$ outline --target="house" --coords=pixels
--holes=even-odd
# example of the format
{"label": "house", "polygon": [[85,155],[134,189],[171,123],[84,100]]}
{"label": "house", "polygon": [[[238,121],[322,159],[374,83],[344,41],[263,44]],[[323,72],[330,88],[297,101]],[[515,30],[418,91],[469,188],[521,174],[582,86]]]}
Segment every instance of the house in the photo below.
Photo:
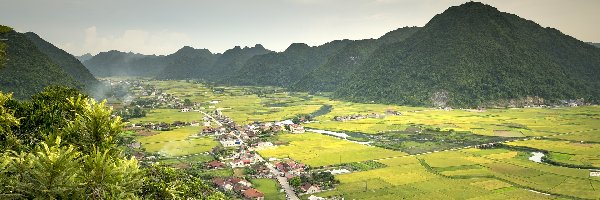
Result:
{"label": "house", "polygon": [[239,178],[231,178],[230,181],[231,183],[241,185],[247,187],[251,187],[252,185],[251,183],[243,179]]}
{"label": "house", "polygon": [[248,159],[236,159],[231,162],[230,163],[231,167],[234,168],[239,168],[249,166],[251,163],[252,162]]}
{"label": "house", "polygon": [[225,166],[226,165],[221,162],[217,160],[213,161],[212,161],[207,164],[207,167],[210,169],[215,169],[224,168]]}
{"label": "house", "polygon": [[188,112],[191,110],[188,108],[183,108],[179,111],[184,112]]}
{"label": "house", "polygon": [[263,147],[261,148],[269,147],[273,147],[274,145],[270,142],[259,142],[258,144],[257,142],[257,147]]}
{"label": "house", "polygon": [[303,185],[299,188],[301,189],[303,193],[310,194],[317,193],[321,191],[318,185],[314,185],[307,183]]}
{"label": "house", "polygon": [[242,193],[245,199],[262,200],[264,200],[264,194],[261,192],[255,189],[249,189],[242,192]]}
{"label": "house", "polygon": [[305,131],[304,127],[300,125],[296,124],[292,124],[289,126],[290,128],[291,133],[295,133],[297,134],[304,133]]}
{"label": "house", "polygon": [[223,147],[230,147],[241,146],[243,143],[244,142],[240,140],[235,138],[229,137],[225,137],[219,140]]}
{"label": "house", "polygon": [[214,184],[216,185],[220,188],[224,190],[231,190],[233,189],[233,185],[228,181],[225,180],[221,178],[214,178],[213,181]]}

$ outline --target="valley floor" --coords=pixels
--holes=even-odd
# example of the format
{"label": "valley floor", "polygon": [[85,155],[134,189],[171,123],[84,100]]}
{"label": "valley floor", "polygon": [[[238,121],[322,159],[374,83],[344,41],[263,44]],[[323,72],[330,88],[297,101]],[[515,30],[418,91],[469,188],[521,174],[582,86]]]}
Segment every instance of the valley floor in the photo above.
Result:
{"label": "valley floor", "polygon": [[[334,176],[340,182],[332,188],[313,194],[297,194],[306,200],[312,195],[329,198],[342,197],[346,199],[522,199],[598,199],[600,195],[600,179],[594,171],[600,169],[600,106],[546,108],[529,108],[470,110],[462,109],[448,110],[390,105],[356,103],[333,100],[325,96],[288,92],[279,88],[263,87],[230,87],[209,85],[187,81],[121,80],[120,84],[128,85],[138,102],[155,102],[144,106],[150,111],[145,117],[131,119],[130,123],[143,125],[182,122],[190,124],[166,131],[150,130],[148,134],[138,134],[137,139],[146,152],[157,154],[163,163],[189,167],[199,163],[205,163],[219,158],[209,153],[214,147],[222,146],[213,136],[201,133],[208,128],[222,128],[204,115],[217,112],[227,117],[240,126],[270,122],[279,122],[292,119],[306,128],[344,133],[343,138],[311,132],[293,134],[285,131],[259,138],[264,142],[272,142],[275,146],[256,150],[266,160],[282,160],[289,158],[309,166],[309,172],[342,170]],[[249,177],[256,187],[271,199],[280,199],[286,197],[279,190],[273,177],[255,178],[236,168],[228,168],[217,170],[202,170],[200,174],[210,177],[225,177],[232,176]],[[545,155],[540,163],[529,160],[533,152],[541,152]],[[189,112],[182,112],[184,108],[190,108]]]}

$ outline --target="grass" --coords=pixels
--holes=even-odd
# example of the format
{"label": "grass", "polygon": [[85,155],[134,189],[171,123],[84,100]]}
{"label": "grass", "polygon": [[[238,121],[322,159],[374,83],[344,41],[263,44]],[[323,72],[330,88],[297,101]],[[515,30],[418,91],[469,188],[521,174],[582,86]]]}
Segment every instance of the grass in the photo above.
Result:
{"label": "grass", "polygon": [[395,156],[402,156],[407,154],[401,152],[393,151],[375,147],[367,146],[346,141],[336,138],[315,133],[307,133],[301,134],[289,134],[281,135],[279,139],[290,144],[276,148],[258,151],[265,158],[275,157],[276,158],[284,158],[288,157],[314,167],[364,161]]}
{"label": "grass", "polygon": [[279,191],[279,186],[277,182],[273,179],[254,179],[250,181],[253,185],[253,187],[260,191],[264,193],[264,197],[265,199],[274,200],[285,200],[285,194],[280,192]]}

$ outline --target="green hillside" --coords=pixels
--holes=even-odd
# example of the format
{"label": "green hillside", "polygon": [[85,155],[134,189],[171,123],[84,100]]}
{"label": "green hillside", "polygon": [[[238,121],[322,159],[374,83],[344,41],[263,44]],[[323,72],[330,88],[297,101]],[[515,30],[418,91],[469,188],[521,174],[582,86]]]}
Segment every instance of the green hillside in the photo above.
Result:
{"label": "green hillside", "polygon": [[303,77],[326,62],[329,57],[353,41],[348,40],[337,40],[315,47],[311,47],[302,43],[296,43],[289,46],[284,52],[272,53],[256,56],[250,59],[242,68],[235,77],[228,80],[235,84],[250,85],[267,85],[287,87],[298,81]]}
{"label": "green hillside", "polygon": [[597,103],[600,99],[600,50],[551,28],[544,28],[533,22],[508,13],[499,12],[496,8],[480,3],[472,2],[450,8],[435,17],[422,29],[404,41],[380,48],[346,81],[337,90],[335,96],[356,101],[390,103],[414,105],[444,106],[446,103],[453,106],[472,106],[495,103],[528,97],[541,97],[548,101],[583,98],[587,101]]}
{"label": "green hillside", "polygon": [[93,76],[85,66],[72,55],[44,40],[36,34],[31,32],[25,33],[25,34],[29,40],[35,44],[39,51],[43,53],[49,57],[53,62],[59,65],[62,69],[68,73],[76,80],[84,85],[88,87],[93,87],[99,84],[98,80]]}
{"label": "green hillside", "polygon": [[420,29],[417,27],[404,27],[390,32],[386,34],[378,39],[369,39],[353,41],[349,44],[335,53],[328,59],[326,63],[318,67],[293,85],[290,87],[295,90],[318,92],[330,92],[335,90],[343,80],[348,78],[355,70],[365,62],[378,47],[396,42],[402,41],[409,37]]}
{"label": "green hillside", "polygon": [[7,60],[4,66],[0,71],[0,91],[14,93],[14,97],[20,99],[25,99],[36,93],[40,92],[45,87],[51,85],[60,85],[80,88],[84,85],[78,83],[70,74],[65,71],[48,56],[38,50],[35,44],[29,40],[25,34],[19,33],[11,30],[0,33],[0,38],[5,39],[4,43],[6,44],[5,51]]}
{"label": "green hillside", "polygon": [[195,49],[189,46],[185,46],[173,54],[169,55],[169,64],[160,72],[156,76],[157,78],[162,79],[199,79],[199,78],[207,75],[211,71],[211,67],[215,64],[220,55],[218,54],[212,54],[209,50],[205,49]]}
{"label": "green hillside", "polygon": [[249,59],[255,56],[265,54],[273,52],[272,51],[265,49],[262,45],[258,44],[253,47],[246,47],[242,48],[238,46],[235,47],[226,51],[222,54],[211,68],[212,68],[207,76],[202,77],[211,80],[219,80],[225,77],[230,77],[235,75],[243,66]]}

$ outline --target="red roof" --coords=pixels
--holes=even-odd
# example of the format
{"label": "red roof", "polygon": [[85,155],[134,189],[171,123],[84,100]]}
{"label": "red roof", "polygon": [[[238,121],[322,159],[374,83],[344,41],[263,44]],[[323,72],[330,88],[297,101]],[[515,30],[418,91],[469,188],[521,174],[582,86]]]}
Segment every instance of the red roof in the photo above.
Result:
{"label": "red roof", "polygon": [[213,183],[221,187],[225,185],[225,181],[221,178],[214,178],[213,181]]}
{"label": "red roof", "polygon": [[257,190],[252,188],[252,189],[245,190],[243,193],[244,197],[249,198],[256,198],[263,197],[264,195],[263,193]]}

